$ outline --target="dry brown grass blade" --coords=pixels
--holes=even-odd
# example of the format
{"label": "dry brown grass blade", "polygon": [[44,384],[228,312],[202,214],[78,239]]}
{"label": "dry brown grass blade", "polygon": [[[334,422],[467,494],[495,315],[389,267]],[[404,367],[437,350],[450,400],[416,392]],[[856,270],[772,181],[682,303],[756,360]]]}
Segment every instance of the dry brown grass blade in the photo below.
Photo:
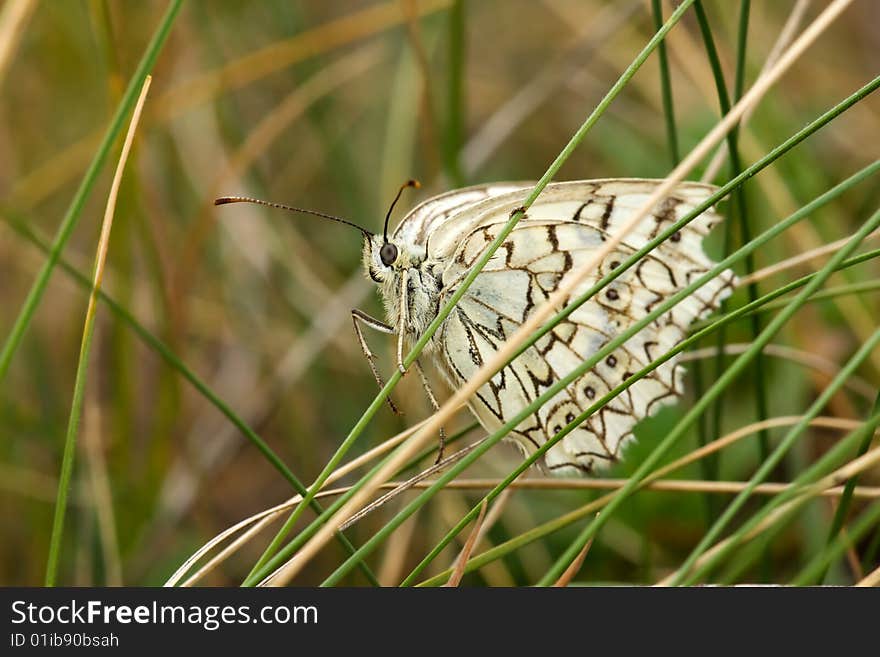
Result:
{"label": "dry brown grass blade", "polygon": [[[644,480],[645,483],[653,482],[683,467],[761,430],[794,425],[801,420],[802,416],[783,416],[756,422],[736,430],[699,448],[663,467],[655,471]],[[812,427],[821,427],[844,431],[852,431],[861,426],[861,421],[821,416],[812,419],[808,425]]]}
{"label": "dry brown grass blade", "polygon": [[[745,426],[684,456],[658,471],[644,487],[649,490],[729,494],[741,491],[747,482],[668,480],[656,480],[726,447],[761,430],[792,425],[801,419],[798,415],[774,418]],[[301,496],[295,496],[285,502],[255,514],[224,530],[187,559],[169,579],[164,586],[173,586],[203,557],[212,549],[241,530],[247,530],[183,582],[182,586],[192,586],[270,524],[301,501]],[[511,484],[511,489],[551,490],[570,489],[613,490],[623,487],[628,479],[590,479],[520,478]],[[422,425],[417,425],[386,441],[342,467],[330,477],[328,485],[391,449],[417,430]],[[858,421],[819,416],[811,421],[810,426],[849,432],[861,425]],[[463,490],[490,490],[500,482],[494,479],[464,479],[451,482],[446,487]],[[755,493],[765,495],[777,495],[790,485],[785,483],[763,483],[756,488]],[[880,487],[857,486],[853,493],[856,498],[880,499]],[[349,487],[321,491],[316,497],[321,499],[342,494],[348,491]],[[823,492],[823,496],[836,497],[842,494],[843,487],[834,487]],[[391,482],[384,483],[382,489],[397,489],[403,482]],[[411,486],[420,489],[432,485],[433,481],[421,481]],[[488,515],[490,520],[499,506],[500,497]],[[597,500],[597,509],[603,505],[603,500]]]}
{"label": "dry brown grass blade", "polygon": [[[347,15],[256,51],[172,88],[156,100],[151,116],[160,121],[168,121],[197,105],[207,102],[224,91],[236,89],[290,66],[344,47],[362,39],[377,35],[404,22],[405,16],[396,0],[391,0]],[[63,150],[59,154],[18,180],[10,196],[15,206],[32,207],[80,172],[85,167],[101,138],[101,131],[96,131]],[[449,5],[450,0],[422,0],[417,6],[417,17],[423,17],[438,12]]]}
{"label": "dry brown grass blade", "polygon": [[[831,378],[835,376],[840,370],[840,366],[834,361],[816,353],[776,344],[768,344],[763,350],[763,354],[786,359],[800,364],[815,370]],[[852,374],[844,383],[844,386],[866,398],[869,402],[877,396],[876,388],[864,379]],[[717,347],[709,347],[684,353],[681,358],[682,363],[694,360],[713,357],[717,354]],[[724,346],[723,353],[729,355],[738,355],[747,350],[751,345],[747,343],[729,344]]]}
{"label": "dry brown grass blade", "polygon": [[[700,46],[695,38],[683,30],[671,32],[667,41],[670,53],[677,63],[677,68],[691,80],[711,108],[718,98],[713,76],[704,64]],[[774,167],[767,167],[752,182],[760,187],[769,203],[773,214],[780,217],[788,215],[801,205],[787,179]],[[832,300],[846,320],[859,341],[866,341],[875,328],[876,322],[869,311],[858,300],[847,297]],[[784,233],[783,238],[795,253],[804,253],[819,249],[826,241],[809,222],[799,222]],[[765,62],[756,84],[779,58],[780,51],[791,39],[792,33],[802,21],[807,8],[808,3],[802,0],[794,8]],[[745,123],[757,107],[756,103],[748,108],[743,117],[739,140],[739,145],[745,160],[755,160],[763,156],[770,147],[762,145]],[[722,142],[713,162],[724,163],[726,147]],[[875,372],[880,371],[880,353],[872,354],[870,361]],[[702,180],[707,181],[715,177],[709,169]],[[739,283],[746,284],[754,279],[749,277]]]}
{"label": "dry brown grass blade", "polygon": [[[811,0],[798,0],[781,30],[762,67],[759,77],[765,73],[778,59],[784,49],[790,43],[803,20]],[[714,180],[724,163],[727,156],[727,142],[720,145],[701,178],[701,182],[710,182]],[[755,107],[751,107],[745,112],[741,121],[741,128],[746,126],[754,111]]]}
{"label": "dry brown grass blade", "polygon": [[487,500],[483,500],[478,516],[467,540],[456,560],[455,565],[449,579],[443,586],[446,587],[458,587],[463,576],[466,564],[476,544],[483,522],[487,508]]}
{"label": "dry brown grass blade", "polygon": [[846,549],[846,559],[853,575],[853,580],[858,581],[865,577],[856,547],[850,540],[848,530],[843,526],[840,531],[840,536],[847,542],[848,546]]}
{"label": "dry brown grass blade", "polygon": [[147,74],[142,88],[141,93],[133,112],[132,117],[108,196],[97,249],[97,253],[94,267],[93,288],[90,294],[87,316],[94,313],[97,303],[97,295],[103,280],[110,237],[118,194],[125,165],[127,161],[149,88],[152,80],[151,76]]}
{"label": "dry brown grass blade", "polygon": [[877,568],[854,585],[857,587],[876,587],[880,586],[880,566]]}
{"label": "dry brown grass blade", "polygon": [[[464,488],[444,490],[453,494],[445,494],[436,498],[431,510],[435,523],[439,528],[453,526],[470,510],[469,496]],[[506,511],[515,491],[511,489],[505,491],[493,501],[487,511],[472,551],[494,547],[490,532]],[[516,585],[516,577],[511,571],[509,563],[504,560],[499,560],[481,569],[482,583],[491,588],[508,588]],[[515,531],[508,523],[504,531]],[[526,518],[518,517],[518,521],[529,523]],[[514,512],[507,517],[512,518],[516,513]]]}
{"label": "dry brown grass blade", "polygon": [[380,584],[387,587],[396,586],[401,581],[407,561],[407,556],[413,552],[413,539],[416,535],[416,531],[419,527],[420,514],[416,513],[401,525],[400,531],[394,533],[390,538],[377,573],[377,578]]}
{"label": "dry brown grass blade", "polygon": [[431,82],[431,67],[427,50],[421,30],[419,20],[419,0],[402,0],[402,5],[406,18],[406,26],[408,36],[422,80],[420,99],[420,111],[422,116],[419,121],[425,170],[433,177],[440,167],[440,155],[438,147],[439,142],[437,134],[437,129],[440,124],[435,111],[435,99],[432,90],[433,86]]}
{"label": "dry brown grass blade", "polygon": [[441,461],[431,466],[425,470],[409,479],[392,487],[390,491],[366,506],[342,524],[339,531],[343,531],[367,515],[371,513],[402,493],[416,486],[432,475],[442,471],[451,464],[459,460],[479,445],[481,441],[478,441],[446,457]]}
{"label": "dry brown grass blade", "polygon": [[584,546],[577,556],[554,584],[553,587],[562,588],[567,587],[580,570],[593,543],[593,538],[590,538]]}
{"label": "dry brown grass blade", "polygon": [[562,86],[569,81],[575,72],[583,69],[591,54],[623,27],[626,21],[639,6],[640,1],[625,3],[612,3],[605,6],[591,21],[576,23],[572,18],[569,23],[578,30],[575,36],[559,55],[549,62],[486,120],[464,146],[461,151],[462,166],[469,176],[473,176],[510,137],[523,122],[536,111]]}
{"label": "dry brown grass blade", "polygon": [[503,490],[495,500],[484,521],[483,526],[476,540],[475,546],[479,546],[487,536],[492,527],[497,523],[507,506],[514,492],[513,488]]}
{"label": "dry brown grass blade", "polygon": [[804,31],[772,67],[715,126],[654,191],[639,209],[635,210],[628,221],[580,266],[570,272],[553,294],[534,310],[532,316],[517,329],[479,369],[468,383],[458,389],[420,431],[398,451],[397,455],[378,471],[306,544],[271,577],[272,585],[283,585],[290,581],[312,557],[319,552],[344,520],[354,514],[392,474],[415,455],[450,418],[455,408],[464,403],[512,357],[520,345],[543,324],[556,309],[564,306],[570,296],[585,279],[595,271],[598,264],[650,213],[651,209],[677,185],[724,137],[736,125],[747,108],[756,103],[850,4],[853,0],[834,0]]}
{"label": "dry brown grass blade", "polygon": [[[769,419],[742,427],[681,457],[648,475],[639,485],[638,490],[644,490],[656,486],[674,486],[679,483],[674,480],[660,482],[658,480],[719,450],[729,446],[746,437],[765,429],[793,425],[801,420],[801,416],[788,416]],[[812,419],[808,424],[813,427],[820,427],[843,431],[852,431],[863,425],[860,421],[821,416]],[[601,511],[614,497],[614,493],[608,493],[576,510],[577,518],[584,518],[586,514]],[[736,490],[718,492],[738,492],[747,484],[740,482],[690,482],[690,487],[695,490],[699,487],[729,484],[732,488],[739,486]],[[602,480],[583,479],[577,486],[589,487],[602,485]],[[791,484],[768,484],[772,486],[783,487],[771,491],[776,495]],[[837,495],[842,494],[842,486],[830,486],[826,491],[835,491]],[[614,487],[624,486],[629,480],[616,480]],[[461,484],[460,482],[451,482],[450,485]],[[878,493],[875,488],[868,493]],[[528,482],[533,480],[519,480]]]}
{"label": "dry brown grass blade", "polygon": [[[853,238],[849,236],[786,259],[764,268],[740,279],[739,284],[744,286],[754,282],[759,282],[769,277],[823,256],[833,254]],[[880,237],[880,230],[868,234],[861,243],[865,244]]]}
{"label": "dry brown grass blade", "polygon": [[[191,587],[195,585],[237,552],[270,525],[281,518],[284,512],[288,510],[301,501],[301,497],[297,496],[283,503],[247,518],[228,528],[213,538],[189,558],[162,586],[169,587],[178,585],[182,587]],[[186,579],[180,583],[180,580],[198,560],[212,549],[242,529],[246,530],[233,540]]]}
{"label": "dry brown grass blade", "polygon": [[[243,529],[247,529],[246,534],[235,541],[236,549],[302,500],[301,495],[296,495],[282,503],[257,513],[233,525],[211,539],[185,561],[166,582],[163,586],[173,586],[204,556],[213,548]],[[417,424],[388,439],[347,463],[341,466],[328,478],[327,485],[331,484],[346,475],[394,448],[418,429],[422,424]],[[183,585],[191,585],[236,550],[227,552],[228,548],[223,551],[224,557],[211,559],[210,567],[205,566],[187,580]]]}
{"label": "dry brown grass blade", "polygon": [[205,200],[192,226],[182,240],[185,246],[178,260],[179,264],[174,275],[175,284],[174,289],[178,297],[185,297],[200,255],[203,251],[203,243],[215,223],[217,215],[213,202],[214,197],[229,192],[223,187],[231,185],[276,141],[285,129],[316,103],[366,71],[380,61],[382,50],[378,44],[368,44],[326,66],[293,90],[249,132],[247,139],[238,147],[227,163],[209,186]]}
{"label": "dry brown grass blade", "polygon": [[64,447],[47,564],[45,582],[46,586],[54,586],[57,578],[68,499],[68,494],[77,445],[78,426],[83,410],[84,392],[87,388],[87,375],[97,314],[97,304],[103,281],[110,238],[120,186],[151,82],[151,76],[147,74],[134,108],[108,194],[95,256],[91,289],[85,314],[79,355]]}
{"label": "dry brown grass blade", "polygon": [[[361,274],[357,272],[333,296],[327,299],[307,331],[291,344],[287,351],[276,359],[277,366],[268,378],[249,387],[247,394],[239,403],[238,413],[251,426],[260,426],[278,406],[291,386],[297,382],[344,324],[350,325],[349,312],[371,289]],[[240,430],[224,420],[215,420],[210,429],[200,429],[204,425],[197,423],[192,438],[211,437],[196,453],[196,460],[192,463],[192,456],[181,457],[162,483],[162,495],[173,507],[166,505],[166,511],[178,517],[185,513],[194,499],[195,491],[192,480],[212,470],[233,454],[241,438]]]}
{"label": "dry brown grass blade", "polygon": [[[206,102],[221,92],[240,88],[281,69],[375,35],[405,22],[408,17],[397,0],[375,4],[358,11],[347,14],[285,40],[277,42],[182,84],[166,92],[157,102],[157,113],[162,119],[171,118],[199,104]],[[450,4],[450,0],[421,0],[416,10],[418,18],[440,11]]]}
{"label": "dry brown grass blade", "polygon": [[[880,447],[876,447],[863,455],[851,461],[814,483],[800,488],[801,492],[797,496],[775,509],[745,535],[743,540],[747,542],[758,536],[764,531],[783,519],[789,512],[830,488],[838,487],[853,477],[880,464]],[[699,568],[728,546],[734,538],[730,537],[722,540],[707,550],[694,562],[693,569]],[[675,571],[656,584],[659,586],[668,586],[682,573]]]}
{"label": "dry brown grass blade", "polygon": [[35,2],[31,0],[8,0],[0,12],[0,85],[2,85],[5,74],[15,50],[21,38],[27,21],[35,6]]}
{"label": "dry brown grass blade", "polygon": [[[519,480],[510,484],[509,490],[618,490],[628,483],[629,479],[566,479],[534,478]],[[667,492],[682,492],[720,494],[735,494],[741,492],[749,482],[720,480],[714,481],[678,479],[652,481],[644,490]],[[490,490],[501,482],[501,478],[475,478],[457,480],[449,483],[446,487],[451,490]],[[786,491],[791,485],[783,482],[765,482],[755,488],[754,494],[772,496]],[[880,486],[857,486],[853,491],[853,496],[858,499],[880,499]],[[843,487],[825,489],[821,496],[833,498],[843,495]],[[434,481],[425,481],[411,486],[415,489],[423,489],[431,486]],[[397,482],[388,482],[382,486],[388,488],[398,485]],[[349,489],[336,489],[333,494],[340,494]]]}

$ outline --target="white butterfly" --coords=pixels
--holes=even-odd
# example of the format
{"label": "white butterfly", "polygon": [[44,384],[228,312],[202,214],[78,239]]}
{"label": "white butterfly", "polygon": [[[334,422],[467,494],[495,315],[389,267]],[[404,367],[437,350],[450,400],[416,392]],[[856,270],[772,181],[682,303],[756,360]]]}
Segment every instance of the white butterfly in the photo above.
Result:
{"label": "white butterfly", "polygon": [[[662,181],[639,179],[609,179],[550,183],[480,273],[425,348],[453,388],[463,385],[548,296],[556,290],[567,273],[580,266],[639,209]],[[401,370],[405,347],[417,341],[515,210],[521,207],[535,183],[519,182],[475,186],[438,195],[413,208],[389,238],[387,212],[383,234],[376,234],[338,217],[243,197],[223,197],[214,203],[248,201],[318,215],[356,227],[364,236],[363,262],[367,275],[378,284],[386,308],[387,324],[356,310],[352,311],[356,333],[378,383],[381,379],[358,322],[398,336],[397,355]],[[486,430],[493,433],[564,376],[663,301],[715,266],[702,250],[702,239],[722,217],[708,209],[612,282],[480,387],[468,405]],[[530,455],[612,388],[681,342],[692,322],[714,311],[737,282],[728,269],[637,334],[519,424],[508,437]],[[590,473],[617,460],[637,423],[682,393],[683,368],[674,357],[616,397],[546,452],[542,465],[548,472],[564,475]],[[685,216],[716,190],[710,185],[682,182],[602,261],[594,275],[581,282],[572,296],[576,298],[668,226]],[[433,405],[439,407],[417,360],[415,365]]]}
{"label": "white butterfly", "polygon": [[[426,347],[452,387],[461,386],[558,286],[566,273],[586,261],[647,199],[661,181],[634,179],[612,179],[550,183],[478,276]],[[516,208],[522,207],[533,183],[498,183],[453,191],[422,202],[403,219],[392,235],[370,235],[365,241],[363,256],[366,272],[380,286],[389,325],[378,327],[374,319],[355,313],[373,326],[399,335],[398,359],[402,361],[403,343],[415,343]],[[699,216],[586,303],[482,386],[468,404],[486,431],[494,432],[552,385],[659,304],[716,264],[703,253],[702,239],[722,218],[710,209]],[[532,453],[608,391],[683,340],[692,321],[714,311],[730,293],[736,279],[729,269],[666,313],[549,401],[508,435],[527,454]],[[543,466],[551,472],[564,475],[590,473],[617,460],[636,423],[682,393],[683,368],[672,358],[603,407],[546,453]],[[605,274],[713,193],[713,186],[683,182],[601,262],[598,272],[580,285],[573,296],[581,295]]]}

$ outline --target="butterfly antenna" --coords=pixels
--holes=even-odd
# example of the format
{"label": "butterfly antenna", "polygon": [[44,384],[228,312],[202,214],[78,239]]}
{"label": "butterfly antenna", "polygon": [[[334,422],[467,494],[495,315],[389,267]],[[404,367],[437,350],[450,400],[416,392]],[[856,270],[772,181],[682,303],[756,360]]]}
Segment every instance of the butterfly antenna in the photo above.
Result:
{"label": "butterfly antenna", "polygon": [[250,197],[238,196],[227,196],[214,199],[214,205],[217,206],[227,204],[245,202],[293,212],[308,214],[328,219],[356,228],[367,238],[371,237],[372,233],[360,226],[352,222],[340,217],[312,210],[295,207],[283,204],[266,201]]}
{"label": "butterfly antenna", "polygon": [[388,228],[390,216],[404,189],[412,187],[417,189],[421,187],[420,182],[414,179],[409,180],[401,186],[396,195],[389,208],[385,218],[383,236],[385,244],[388,242]]}

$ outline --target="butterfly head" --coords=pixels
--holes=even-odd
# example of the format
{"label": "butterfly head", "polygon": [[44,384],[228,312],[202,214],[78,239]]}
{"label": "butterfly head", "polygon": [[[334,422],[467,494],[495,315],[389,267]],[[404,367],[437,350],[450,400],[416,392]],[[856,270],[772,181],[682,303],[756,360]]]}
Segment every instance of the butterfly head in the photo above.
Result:
{"label": "butterfly head", "polygon": [[377,234],[366,237],[364,241],[363,256],[364,270],[373,281],[380,284],[393,279],[395,275],[417,264],[412,255],[404,244],[398,242],[392,238],[386,241],[383,235]]}
{"label": "butterfly head", "polygon": [[393,210],[404,189],[409,187],[420,188],[420,183],[415,180],[409,180],[400,187],[386,214],[382,234],[365,235],[363,258],[365,270],[374,282],[383,283],[393,278],[395,272],[408,268],[413,264],[411,254],[400,244],[389,237],[388,232],[389,221]]}

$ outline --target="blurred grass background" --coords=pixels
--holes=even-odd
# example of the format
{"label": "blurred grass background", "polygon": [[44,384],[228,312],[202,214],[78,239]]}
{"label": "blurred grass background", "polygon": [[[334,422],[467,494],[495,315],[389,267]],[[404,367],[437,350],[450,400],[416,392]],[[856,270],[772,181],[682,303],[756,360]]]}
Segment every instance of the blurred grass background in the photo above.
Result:
{"label": "blurred grass background", "polygon": [[[360,270],[360,238],[340,225],[243,206],[221,213],[210,204],[217,195],[241,193],[335,213],[377,230],[396,187],[410,176],[423,180],[424,189],[404,197],[404,206],[450,188],[483,181],[536,179],[654,31],[649,2],[548,0],[234,3],[193,0],[185,4],[153,70],[153,85],[119,198],[103,289],[165,343],[264,438],[301,480],[310,483],[376,392],[351,328],[349,308],[358,307],[380,318],[380,303]],[[217,410],[102,305],[94,341],[59,580],[67,584],[161,584],[190,553],[225,527],[290,495],[288,484]],[[45,255],[21,232],[22,225],[46,241],[53,235],[167,3],[85,0],[65,2],[6,2],[0,24],[9,56],[0,61],[0,332],[7,335]],[[87,293],[59,268],[0,388],[0,584],[34,584],[42,582]],[[751,162],[879,73],[880,6],[863,0],[844,13],[770,93],[739,137],[744,161]],[[707,528],[708,496],[689,492],[643,492],[628,501],[597,538],[581,577],[594,582],[653,582],[681,561]],[[757,234],[878,156],[880,107],[871,95],[749,183],[749,217]],[[656,56],[651,58],[566,164],[559,178],[663,177],[671,167]],[[876,291],[807,305],[775,341],[833,364],[841,364],[879,323]],[[667,44],[679,148],[686,153],[720,117],[715,84],[692,11],[670,34]],[[397,533],[370,563],[382,582],[399,581],[478,498],[469,492],[445,491]],[[761,268],[850,234],[877,208],[880,186],[871,179],[760,251],[755,258]],[[823,498],[809,504],[770,547],[771,555],[741,577],[785,582],[824,543],[834,504]],[[765,365],[770,417],[800,413],[829,381],[828,373],[790,357],[768,357]],[[499,543],[591,499],[590,491],[517,491],[485,539]],[[535,582],[577,532],[569,527],[467,577],[467,584],[523,584]],[[752,2],[744,80],[753,82],[796,3],[806,5],[806,23],[825,3]],[[62,258],[88,277],[111,173],[106,166]],[[378,413],[358,453],[428,414],[416,377],[407,377],[396,393],[406,416]],[[859,373],[855,388],[834,396],[827,415],[862,419],[880,382],[880,353],[873,353]],[[739,2],[704,1],[727,81],[734,77]],[[611,476],[627,476],[681,415],[685,402],[640,425],[638,442]],[[775,477],[784,482],[825,450],[840,433],[811,428]],[[752,379],[745,375],[725,398],[722,433],[753,421]],[[264,545],[257,540],[208,577],[205,583],[235,585],[245,576]],[[746,479],[759,460],[753,440],[725,451],[720,479]],[[516,454],[502,446],[471,470],[474,476],[501,476],[512,468]],[[296,581],[318,584],[343,556],[334,543]],[[876,281],[880,267],[873,261],[832,278],[835,284]],[[385,508],[347,532],[356,546],[388,517]],[[386,373],[393,367],[393,340],[368,335]],[[748,324],[740,321],[725,336],[730,345],[749,341]],[[773,279],[777,285],[816,269],[815,261]],[[843,562],[836,564],[829,581],[848,582],[854,577]],[[20,23],[11,23],[12,5],[24,8]],[[722,249],[720,233],[708,245],[715,255]],[[877,471],[859,483],[880,484]],[[458,547],[437,561],[447,567]],[[696,435],[676,455],[696,446]],[[700,478],[694,466],[681,476]]]}

